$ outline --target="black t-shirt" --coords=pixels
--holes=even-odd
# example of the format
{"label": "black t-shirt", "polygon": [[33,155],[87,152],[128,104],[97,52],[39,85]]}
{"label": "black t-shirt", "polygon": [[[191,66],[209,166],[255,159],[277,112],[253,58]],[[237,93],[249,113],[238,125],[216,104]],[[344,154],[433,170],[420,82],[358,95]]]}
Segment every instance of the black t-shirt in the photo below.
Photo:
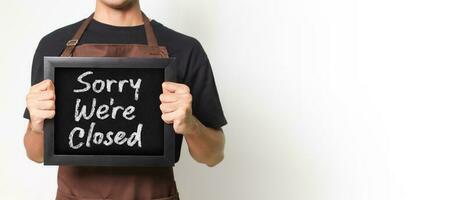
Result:
{"label": "black t-shirt", "polygon": [[[192,103],[193,115],[197,117],[205,126],[218,129],[227,124],[227,122],[224,116],[211,67],[207,56],[200,43],[195,39],[172,30],[153,20],[152,19],[151,24],[158,39],[159,45],[166,47],[170,56],[176,58],[175,64],[177,80],[189,86],[193,98]],[[147,44],[144,26],[118,27],[105,24],[92,20],[88,27],[81,38],[78,45],[88,43],[127,44]],[[33,60],[31,74],[31,85],[41,82],[44,78],[44,71],[43,66],[44,60],[44,56],[60,56],[65,47],[66,42],[70,40],[84,20],[56,30],[42,38],[36,50]],[[182,141],[182,135],[176,134],[176,161],[179,160]],[[27,108],[24,113],[24,118],[29,119],[29,113]]]}

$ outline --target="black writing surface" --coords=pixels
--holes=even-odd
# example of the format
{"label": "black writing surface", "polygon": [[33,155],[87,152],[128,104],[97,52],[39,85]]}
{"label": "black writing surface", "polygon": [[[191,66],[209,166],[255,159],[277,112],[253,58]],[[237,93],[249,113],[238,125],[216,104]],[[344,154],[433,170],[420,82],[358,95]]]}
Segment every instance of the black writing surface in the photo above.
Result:
{"label": "black writing surface", "polygon": [[54,119],[46,121],[45,132],[45,164],[59,164],[105,166],[172,166],[174,159],[174,132],[171,125],[164,124],[161,118],[160,103],[159,97],[162,92],[161,84],[170,76],[169,66],[173,59],[139,58],[72,58],[46,57],[44,61],[45,77],[54,80],[56,100],[56,113]]}
{"label": "black writing surface", "polygon": [[[95,69],[83,68],[57,68],[55,72],[56,107],[55,126],[55,154],[108,155],[161,155],[163,151],[163,123],[161,116],[159,96],[162,92],[161,85],[164,80],[164,70],[157,68],[99,68]],[[117,136],[125,136],[116,142]],[[131,136],[136,142],[129,143]],[[79,137],[82,131],[85,137]]]}

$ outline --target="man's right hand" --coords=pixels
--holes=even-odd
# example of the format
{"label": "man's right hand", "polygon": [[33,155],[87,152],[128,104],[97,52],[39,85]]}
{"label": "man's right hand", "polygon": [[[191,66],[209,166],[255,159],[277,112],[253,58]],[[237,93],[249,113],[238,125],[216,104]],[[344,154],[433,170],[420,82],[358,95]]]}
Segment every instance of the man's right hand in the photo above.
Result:
{"label": "man's right hand", "polygon": [[53,82],[50,80],[45,80],[32,86],[26,98],[27,103],[27,107],[29,111],[30,117],[30,127],[33,132],[39,132],[39,133],[43,132],[44,124],[44,119],[52,119],[55,114],[55,90]]}

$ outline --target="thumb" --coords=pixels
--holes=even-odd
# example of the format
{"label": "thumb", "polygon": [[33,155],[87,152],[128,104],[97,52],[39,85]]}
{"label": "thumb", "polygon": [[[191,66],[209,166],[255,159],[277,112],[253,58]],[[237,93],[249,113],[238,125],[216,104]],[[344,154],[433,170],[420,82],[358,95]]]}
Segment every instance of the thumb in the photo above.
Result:
{"label": "thumb", "polygon": [[167,82],[163,82],[162,85],[162,89],[163,93],[174,93],[176,91],[174,87],[173,89],[172,82],[165,81]]}
{"label": "thumb", "polygon": [[50,90],[55,90],[54,84],[51,80],[47,80],[48,84],[47,82],[47,88],[45,89]]}
{"label": "thumb", "polygon": [[53,82],[51,80],[47,79],[45,80],[44,80],[38,84],[37,83],[37,88],[41,91],[53,90],[55,89],[54,86]]}

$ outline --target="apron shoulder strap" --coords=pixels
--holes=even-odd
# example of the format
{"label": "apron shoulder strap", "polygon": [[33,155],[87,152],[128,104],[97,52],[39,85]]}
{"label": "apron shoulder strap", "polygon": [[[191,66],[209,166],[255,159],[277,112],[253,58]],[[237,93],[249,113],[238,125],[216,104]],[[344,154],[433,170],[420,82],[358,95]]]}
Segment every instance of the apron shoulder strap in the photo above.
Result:
{"label": "apron shoulder strap", "polygon": [[159,46],[158,43],[157,38],[155,34],[150,21],[148,17],[143,13],[142,12],[143,17],[144,25],[146,36],[146,38],[148,46],[149,54],[152,55],[160,56],[164,58],[168,58],[168,53],[166,48],[164,47]]}
{"label": "apron shoulder strap", "polygon": [[154,48],[158,48],[158,42],[155,35],[154,31],[151,25],[150,21],[147,16],[143,13],[142,12],[143,17],[144,25],[146,36],[146,38],[148,45],[151,49]]}
{"label": "apron shoulder strap", "polygon": [[[77,31],[72,38],[72,39],[67,42],[64,50],[61,55],[61,57],[71,57],[73,50],[74,50],[86,29],[92,20],[94,15],[94,13],[93,13],[83,22]],[[150,21],[144,13],[142,13],[143,17],[145,33],[146,33],[146,38],[149,49],[151,54],[159,54],[160,52],[157,39],[150,23]]]}
{"label": "apron shoulder strap", "polygon": [[81,25],[77,31],[74,35],[71,40],[70,40],[66,43],[66,47],[62,53],[61,56],[64,57],[70,57],[74,49],[75,48],[84,32],[92,19],[94,14],[91,14]]}

